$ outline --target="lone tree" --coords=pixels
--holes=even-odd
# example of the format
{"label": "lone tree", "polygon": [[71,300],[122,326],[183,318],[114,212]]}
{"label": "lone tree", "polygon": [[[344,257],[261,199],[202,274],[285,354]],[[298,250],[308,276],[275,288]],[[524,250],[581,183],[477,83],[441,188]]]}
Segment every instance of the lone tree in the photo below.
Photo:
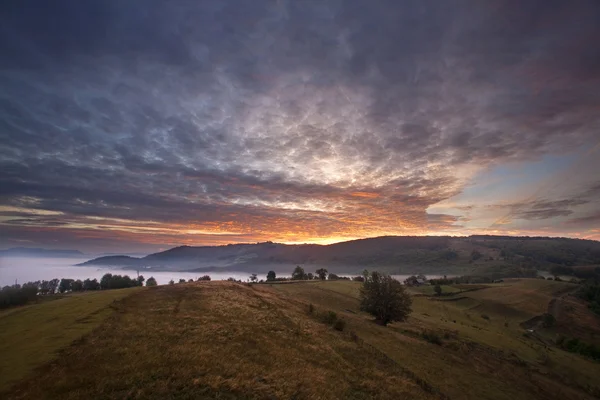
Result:
{"label": "lone tree", "polygon": [[411,306],[412,300],[400,282],[390,276],[375,271],[367,274],[360,290],[360,307],[362,311],[365,311],[375,316],[378,323],[385,325],[394,321],[404,321],[412,311]]}
{"label": "lone tree", "polygon": [[250,278],[249,278],[251,282],[256,282],[258,280],[257,275],[258,274],[254,273],[250,275]]}
{"label": "lone tree", "polygon": [[315,271],[316,275],[318,275],[319,279],[323,280],[327,279],[328,272],[326,269],[322,268],[319,269]]}
{"label": "lone tree", "polygon": [[304,270],[302,267],[298,266],[294,269],[291,280],[304,280],[306,279],[306,275]]}
{"label": "lone tree", "polygon": [[440,285],[438,284],[434,286],[434,291],[436,294],[436,295],[440,296],[442,293],[442,289]]}
{"label": "lone tree", "polygon": [[155,278],[153,277],[151,277],[146,280],[146,286],[157,286],[157,282]]}
{"label": "lone tree", "polygon": [[275,281],[276,279],[276,275],[275,271],[269,271],[267,274],[267,281]]}

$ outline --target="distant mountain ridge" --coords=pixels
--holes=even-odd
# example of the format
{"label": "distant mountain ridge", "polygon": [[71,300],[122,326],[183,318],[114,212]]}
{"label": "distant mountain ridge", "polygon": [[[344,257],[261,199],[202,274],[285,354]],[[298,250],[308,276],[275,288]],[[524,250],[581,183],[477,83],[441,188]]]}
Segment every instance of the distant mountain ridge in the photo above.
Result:
{"label": "distant mountain ridge", "polygon": [[540,237],[480,236],[458,237],[435,236],[386,236],[374,238],[361,239],[327,245],[307,244],[291,245],[269,242],[250,244],[234,244],[219,246],[181,246],[139,258],[124,256],[113,256],[96,258],[79,265],[99,265],[200,272],[223,271],[247,271],[262,273],[272,270],[290,272],[294,265],[303,265],[309,268],[323,266],[331,272],[342,273],[357,273],[366,268],[375,268],[398,274],[421,272],[446,274],[463,273],[483,268],[549,268],[556,265],[585,265],[600,264],[600,242],[589,240]]}
{"label": "distant mountain ridge", "polygon": [[55,249],[31,248],[21,247],[17,247],[4,250],[0,250],[0,257],[53,257],[58,258],[65,257],[63,258],[72,257],[82,257],[86,255],[77,250]]}

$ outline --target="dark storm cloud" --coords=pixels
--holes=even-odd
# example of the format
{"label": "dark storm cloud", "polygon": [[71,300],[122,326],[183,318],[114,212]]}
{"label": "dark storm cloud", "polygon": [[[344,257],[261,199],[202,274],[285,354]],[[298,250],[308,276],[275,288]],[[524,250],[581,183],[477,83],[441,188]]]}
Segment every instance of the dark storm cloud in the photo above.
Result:
{"label": "dark storm cloud", "polygon": [[[240,232],[295,231],[318,236],[441,230],[457,224],[458,217],[426,214],[427,207],[459,193],[475,171],[506,162],[527,160],[597,144],[600,125],[600,51],[595,42],[600,35],[600,6],[593,0],[568,4],[558,1],[374,1],[193,1],[131,0],[53,1],[25,0],[4,2],[0,8],[0,130],[1,202],[6,206],[62,212],[64,216],[18,216],[5,222],[13,227],[35,224],[90,224],[89,216],[186,224],[233,224]],[[550,202],[514,209],[521,219],[534,220],[570,215],[578,205]],[[599,198],[593,186],[588,197]]]}

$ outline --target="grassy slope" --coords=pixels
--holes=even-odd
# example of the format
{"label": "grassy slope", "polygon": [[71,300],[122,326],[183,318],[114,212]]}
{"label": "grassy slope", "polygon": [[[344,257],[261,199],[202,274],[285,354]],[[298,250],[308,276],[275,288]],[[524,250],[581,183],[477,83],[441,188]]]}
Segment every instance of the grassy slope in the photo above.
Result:
{"label": "grassy slope", "polygon": [[[597,364],[544,343],[544,335],[553,334],[553,330],[528,338],[519,324],[534,315],[545,312],[552,298],[563,299],[572,286],[561,282],[524,279],[514,280],[438,299],[424,296],[414,297],[413,313],[407,322],[381,327],[358,310],[358,283],[345,281],[293,283],[249,286],[225,282],[196,283],[162,287],[141,291],[117,304],[117,311],[98,329],[61,353],[59,359],[38,370],[32,379],[25,380],[3,395],[10,398],[381,398],[439,398],[445,396],[458,399],[587,399],[600,392],[600,368]],[[345,333],[335,331],[308,313],[307,303],[315,304],[317,313],[333,310],[347,322]],[[444,343],[437,345],[422,339],[420,332],[437,331]],[[582,307],[575,314],[586,324],[597,323]],[[558,318],[573,326],[582,325],[569,312],[562,310],[570,319]],[[21,351],[13,336],[12,351]]]}
{"label": "grassy slope", "polygon": [[167,399],[172,398],[342,398],[346,399],[401,398],[429,399],[438,397],[421,388],[407,372],[376,350],[364,345],[346,333],[339,332],[317,321],[308,314],[306,305],[288,298],[265,286],[256,285],[252,287],[226,282],[212,282],[164,286],[144,291],[123,301],[118,311],[98,330],[64,352],[60,359],[40,370],[33,379],[35,386],[26,380],[5,395],[12,398],[145,398]]}
{"label": "grassy slope", "polygon": [[[507,304],[508,287],[525,298],[531,295],[540,310],[547,305],[555,293],[563,294],[565,287],[560,283],[525,279],[511,281],[499,286],[457,295],[458,301],[434,301],[427,297],[414,297],[414,311],[407,323],[398,323],[386,328],[366,322],[366,317],[358,312],[358,284],[351,282],[332,282],[303,285],[272,285],[277,289],[320,306],[339,311],[348,322],[348,329],[356,331],[359,336],[385,353],[399,363],[413,370],[420,378],[435,385],[451,398],[478,399],[482,398],[497,399],[564,399],[591,398],[587,392],[600,390],[600,368],[598,364],[555,348],[547,347],[538,340],[524,337],[519,323],[529,318],[531,312],[517,309]],[[442,346],[432,344],[420,338],[420,332],[434,330],[442,337],[447,336]],[[514,295],[508,298],[514,300],[519,296]],[[527,310],[536,308],[526,305]],[[482,318],[482,314],[487,315],[489,319]]]}
{"label": "grassy slope", "polygon": [[110,304],[136,291],[137,290],[117,290],[66,296],[54,301],[47,301],[37,304],[7,310],[0,314],[0,382],[0,391],[7,388],[9,384],[26,376],[35,367],[47,362],[56,356],[56,352],[80,337],[90,332],[102,322],[111,312]]}

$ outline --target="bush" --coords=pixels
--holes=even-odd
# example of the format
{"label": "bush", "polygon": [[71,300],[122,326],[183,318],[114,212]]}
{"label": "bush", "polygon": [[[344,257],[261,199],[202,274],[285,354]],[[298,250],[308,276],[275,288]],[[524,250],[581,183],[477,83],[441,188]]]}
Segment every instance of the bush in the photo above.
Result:
{"label": "bush", "polygon": [[600,314],[600,284],[595,280],[593,279],[588,281],[578,290],[576,295],[580,298],[588,302],[588,306],[595,314]]}
{"label": "bush", "polygon": [[442,345],[442,340],[440,336],[434,331],[425,331],[421,333],[421,336],[427,341],[434,344],[438,345]]}
{"label": "bush", "polygon": [[328,311],[328,312],[322,315],[322,320],[323,322],[331,325],[335,323],[337,319],[337,315],[336,313],[332,311]]}
{"label": "bush", "polygon": [[546,313],[543,316],[543,327],[548,328],[554,326],[556,321],[555,317],[552,314]]}
{"label": "bush", "polygon": [[312,314],[313,313],[315,309],[313,304],[311,304],[313,303],[309,304],[308,310],[309,314]]}
{"label": "bush", "polygon": [[490,317],[486,314],[481,314],[481,316],[483,319],[490,320]]}
{"label": "bush", "polygon": [[344,320],[340,319],[339,319],[334,323],[333,328],[339,331],[343,331],[345,329],[346,323]]}
{"label": "bush", "polygon": [[[146,280],[146,286],[148,287],[157,286],[157,282],[155,278],[153,277],[151,277]],[[171,282],[173,282],[172,280]]]}
{"label": "bush", "polygon": [[600,361],[600,347],[594,346],[596,345],[586,343],[577,338],[572,338],[568,340],[564,337],[560,336],[556,341],[557,345],[563,349],[570,352],[579,354],[592,359],[596,361]]}

